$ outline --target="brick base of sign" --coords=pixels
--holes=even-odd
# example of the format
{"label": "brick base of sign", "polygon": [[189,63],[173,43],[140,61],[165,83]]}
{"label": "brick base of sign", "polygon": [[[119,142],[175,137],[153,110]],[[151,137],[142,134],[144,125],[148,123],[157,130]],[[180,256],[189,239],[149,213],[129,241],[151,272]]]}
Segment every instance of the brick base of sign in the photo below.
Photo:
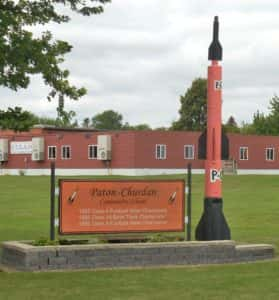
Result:
{"label": "brick base of sign", "polygon": [[213,264],[243,262],[249,262],[259,260],[272,259],[274,256],[274,246],[262,244],[256,245],[238,245],[233,241],[211,241],[209,242],[182,242],[160,243],[106,244],[82,245],[52,246],[33,246],[27,243],[17,242],[4,242],[2,245],[3,250],[2,255],[2,263],[4,267],[25,271],[40,271],[64,269],[87,269],[108,268],[131,267],[146,267],[159,266],[180,265]]}

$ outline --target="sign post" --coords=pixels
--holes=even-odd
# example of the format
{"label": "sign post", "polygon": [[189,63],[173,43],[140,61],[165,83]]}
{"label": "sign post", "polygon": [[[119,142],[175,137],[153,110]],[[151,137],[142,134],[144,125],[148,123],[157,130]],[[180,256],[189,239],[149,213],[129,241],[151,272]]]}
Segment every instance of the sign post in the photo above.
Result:
{"label": "sign post", "polygon": [[192,185],[192,167],[190,163],[187,166],[187,203],[187,241],[191,241],[191,211]]}
{"label": "sign post", "polygon": [[55,238],[55,162],[51,162],[51,168],[50,187],[50,240],[52,240],[52,242]]}

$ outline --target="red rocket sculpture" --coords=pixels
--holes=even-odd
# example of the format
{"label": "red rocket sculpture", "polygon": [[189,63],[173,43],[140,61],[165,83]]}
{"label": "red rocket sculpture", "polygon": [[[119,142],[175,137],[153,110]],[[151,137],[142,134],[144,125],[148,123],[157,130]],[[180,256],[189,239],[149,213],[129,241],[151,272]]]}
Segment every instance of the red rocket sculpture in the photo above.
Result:
{"label": "red rocket sculpture", "polygon": [[228,143],[226,137],[222,133],[221,107],[222,105],[222,68],[217,62],[222,60],[222,47],[219,41],[218,35],[219,31],[219,25],[218,18],[217,15],[214,19],[214,23],[213,40],[209,48],[208,59],[211,60],[211,64],[208,68],[207,93],[207,126],[206,133],[201,136],[199,143],[199,153],[201,153],[205,150],[206,155],[198,155],[201,156],[205,156],[205,188],[204,211],[200,221],[196,229],[196,240],[226,240],[230,239],[230,231],[222,211],[223,204],[221,186],[222,188],[222,180],[221,175],[222,163],[221,159],[227,158],[228,154]]}

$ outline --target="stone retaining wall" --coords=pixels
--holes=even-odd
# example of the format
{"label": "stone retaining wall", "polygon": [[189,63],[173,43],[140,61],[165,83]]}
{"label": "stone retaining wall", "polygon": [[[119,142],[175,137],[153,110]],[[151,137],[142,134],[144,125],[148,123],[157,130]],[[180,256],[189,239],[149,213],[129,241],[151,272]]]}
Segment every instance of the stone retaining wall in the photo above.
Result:
{"label": "stone retaining wall", "polygon": [[250,245],[236,246],[235,241],[212,241],[208,242],[187,242],[155,243],[111,244],[78,245],[56,246],[33,246],[27,243],[15,242],[3,242],[2,265],[25,271],[68,269],[112,268],[125,267],[137,267],[154,266],[177,265],[211,264],[220,263],[245,262],[251,261],[269,259],[273,258],[274,254],[274,248],[270,245]]}

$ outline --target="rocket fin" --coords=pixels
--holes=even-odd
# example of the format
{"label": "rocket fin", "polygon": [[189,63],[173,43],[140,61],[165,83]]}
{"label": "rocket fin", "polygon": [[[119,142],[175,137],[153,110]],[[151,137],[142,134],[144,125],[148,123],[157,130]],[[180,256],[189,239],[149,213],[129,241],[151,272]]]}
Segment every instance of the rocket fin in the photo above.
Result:
{"label": "rocket fin", "polygon": [[[206,133],[206,129],[200,136],[198,142],[198,159],[206,159],[207,132]],[[224,160],[228,160],[229,158],[229,140],[226,134],[222,131],[221,141],[221,145],[222,149],[221,150],[221,159]]]}

